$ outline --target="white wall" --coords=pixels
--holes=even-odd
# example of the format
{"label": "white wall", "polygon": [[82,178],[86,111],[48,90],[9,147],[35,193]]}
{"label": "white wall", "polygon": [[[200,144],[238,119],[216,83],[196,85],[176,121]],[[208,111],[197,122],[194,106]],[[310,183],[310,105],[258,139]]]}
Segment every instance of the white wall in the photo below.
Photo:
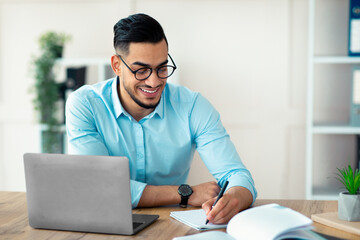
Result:
{"label": "white wall", "polygon": [[46,1],[36,1],[0,1],[0,56],[1,60],[0,95],[0,141],[1,145],[0,160],[0,190],[25,190],[22,157],[23,152],[39,152],[39,131],[36,121],[36,117],[33,111],[32,100],[33,96],[30,91],[33,82],[30,62],[32,57],[38,53],[38,45],[37,40],[42,33],[49,30],[65,32],[73,36],[72,41],[65,50],[65,57],[109,57],[113,53],[112,46],[112,25],[118,20],[119,16],[127,16],[130,12],[130,6],[129,1],[108,0],[104,1],[62,1],[58,0]]}
{"label": "white wall", "polygon": [[[47,30],[63,31],[72,35],[74,39],[66,46],[65,57],[109,57],[112,53],[112,27],[117,20],[135,12],[144,12],[153,16],[163,25],[169,41],[171,54],[179,68],[179,77],[181,84],[201,93],[211,101],[221,114],[222,120],[245,164],[253,174],[260,198],[305,198],[305,99],[307,36],[307,1],[301,0],[238,0],[214,0],[210,1],[198,0],[136,0],[86,0],[70,1],[20,0],[12,1],[0,0],[0,190],[25,191],[22,161],[22,154],[27,151],[38,152],[38,132],[31,102],[32,96],[28,91],[33,81],[29,72],[30,55],[38,53],[36,40],[41,33]],[[195,184],[212,178],[196,156],[188,183]]]}

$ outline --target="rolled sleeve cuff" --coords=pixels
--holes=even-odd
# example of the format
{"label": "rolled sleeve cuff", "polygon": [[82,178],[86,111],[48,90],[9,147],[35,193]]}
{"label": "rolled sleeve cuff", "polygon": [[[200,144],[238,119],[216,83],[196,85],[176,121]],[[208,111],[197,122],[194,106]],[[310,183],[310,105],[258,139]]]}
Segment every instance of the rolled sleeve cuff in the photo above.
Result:
{"label": "rolled sleeve cuff", "polygon": [[139,202],[143,192],[147,184],[145,183],[139,182],[134,180],[130,180],[131,196],[132,208],[136,208]]}
{"label": "rolled sleeve cuff", "polygon": [[227,189],[230,189],[231,187],[240,186],[245,188],[249,190],[251,193],[253,197],[253,200],[252,205],[255,201],[257,196],[257,192],[254,186],[254,184],[248,176],[244,176],[240,174],[234,174],[227,179],[229,182]]}

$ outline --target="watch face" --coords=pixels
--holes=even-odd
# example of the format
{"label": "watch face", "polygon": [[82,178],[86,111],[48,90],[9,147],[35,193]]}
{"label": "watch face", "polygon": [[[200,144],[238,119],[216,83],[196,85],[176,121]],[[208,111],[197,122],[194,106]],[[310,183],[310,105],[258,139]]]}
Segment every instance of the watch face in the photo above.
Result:
{"label": "watch face", "polygon": [[180,186],[178,190],[179,194],[186,197],[186,196],[190,196],[192,193],[193,192],[190,186],[188,185],[183,184],[181,185]]}

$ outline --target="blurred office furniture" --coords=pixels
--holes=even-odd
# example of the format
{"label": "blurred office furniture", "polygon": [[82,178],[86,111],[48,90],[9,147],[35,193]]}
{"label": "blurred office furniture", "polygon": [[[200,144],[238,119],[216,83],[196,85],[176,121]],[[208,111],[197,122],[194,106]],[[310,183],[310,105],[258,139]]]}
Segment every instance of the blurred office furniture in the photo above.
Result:
{"label": "blurred office furniture", "polygon": [[[86,84],[91,84],[108,79],[114,76],[113,71],[112,73],[110,58],[58,58],[55,63],[54,72],[59,80],[59,89],[58,120],[61,124],[56,129],[59,133],[56,137],[59,144],[58,146],[54,146],[55,152],[60,153],[67,153],[67,140],[65,122],[65,108],[66,100],[69,94],[82,86]],[[41,141],[46,141],[46,134],[48,127],[43,124],[39,126],[40,137]],[[39,152],[43,152],[42,148]]]}
{"label": "blurred office furniture", "polygon": [[306,142],[306,162],[305,166],[306,176],[305,186],[307,199],[337,199],[341,186],[335,179],[336,168],[342,167],[350,163],[354,167],[358,166],[357,153],[357,136],[360,132],[360,126],[351,126],[350,121],[350,105],[352,73],[353,66],[360,66],[360,57],[354,57],[348,56],[349,6],[349,1],[335,1],[309,0],[309,22],[308,57],[307,97]]}

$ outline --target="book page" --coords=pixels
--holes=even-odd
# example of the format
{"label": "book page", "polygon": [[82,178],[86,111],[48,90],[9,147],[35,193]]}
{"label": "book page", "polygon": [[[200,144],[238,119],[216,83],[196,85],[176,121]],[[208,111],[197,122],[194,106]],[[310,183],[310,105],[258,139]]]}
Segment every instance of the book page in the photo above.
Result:
{"label": "book page", "polygon": [[235,215],[230,221],[227,228],[227,232],[233,237],[237,239],[275,239],[282,234],[290,231],[302,229],[311,229],[312,220],[305,216],[291,209],[274,204],[270,204],[248,209]]}
{"label": "book page", "polygon": [[360,70],[355,70],[353,74],[353,104],[355,104],[360,105]]}

